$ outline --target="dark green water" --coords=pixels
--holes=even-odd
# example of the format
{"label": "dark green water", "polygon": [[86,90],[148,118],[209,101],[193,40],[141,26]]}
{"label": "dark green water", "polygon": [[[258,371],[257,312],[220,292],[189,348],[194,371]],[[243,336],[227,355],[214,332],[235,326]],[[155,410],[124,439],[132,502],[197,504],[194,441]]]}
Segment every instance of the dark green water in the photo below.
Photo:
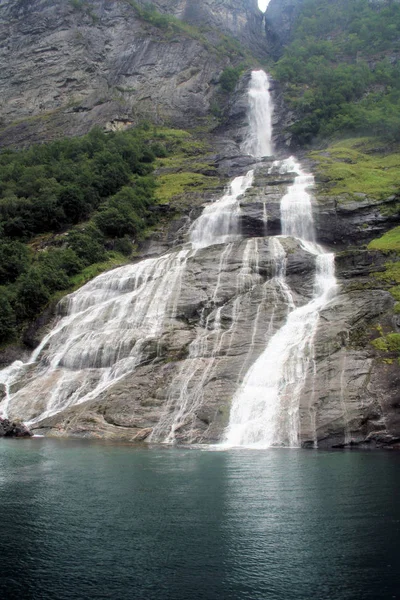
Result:
{"label": "dark green water", "polygon": [[156,448],[140,450],[124,446],[33,439],[0,441],[0,550],[1,554],[0,599],[60,599],[233,600],[375,600],[400,598],[400,454],[385,453],[292,451],[288,450],[218,452]]}

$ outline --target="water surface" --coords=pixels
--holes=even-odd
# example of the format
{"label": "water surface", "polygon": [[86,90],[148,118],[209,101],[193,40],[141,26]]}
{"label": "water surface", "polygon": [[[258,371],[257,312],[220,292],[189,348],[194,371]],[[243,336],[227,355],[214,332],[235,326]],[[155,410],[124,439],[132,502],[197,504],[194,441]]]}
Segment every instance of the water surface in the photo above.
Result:
{"label": "water surface", "polygon": [[129,446],[33,439],[0,441],[0,545],[1,559],[0,598],[70,599],[103,598],[150,600],[370,600],[400,598],[400,501],[400,455],[394,453],[326,452],[282,450],[221,452],[159,448],[136,449]]}

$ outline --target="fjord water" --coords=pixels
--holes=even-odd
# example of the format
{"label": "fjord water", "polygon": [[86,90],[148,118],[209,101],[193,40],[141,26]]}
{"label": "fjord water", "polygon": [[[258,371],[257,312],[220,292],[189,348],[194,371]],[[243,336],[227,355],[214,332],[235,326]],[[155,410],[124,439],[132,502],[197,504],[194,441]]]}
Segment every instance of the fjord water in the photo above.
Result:
{"label": "fjord water", "polygon": [[78,600],[86,599],[187,600],[389,600],[400,597],[399,568],[400,504],[397,499],[400,482],[400,457],[398,453],[327,452],[275,449],[267,451],[247,450],[219,452],[150,447],[145,449],[93,443],[33,439],[27,441],[3,440],[0,445],[0,537],[1,559],[0,597],[5,599]]}

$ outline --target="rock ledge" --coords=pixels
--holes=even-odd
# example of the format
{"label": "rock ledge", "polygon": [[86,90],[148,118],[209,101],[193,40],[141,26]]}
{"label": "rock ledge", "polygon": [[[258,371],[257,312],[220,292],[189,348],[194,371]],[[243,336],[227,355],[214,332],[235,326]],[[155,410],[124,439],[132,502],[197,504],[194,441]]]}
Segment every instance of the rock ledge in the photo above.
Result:
{"label": "rock ledge", "polygon": [[23,422],[13,422],[8,419],[0,418],[0,437],[30,437],[33,435]]}

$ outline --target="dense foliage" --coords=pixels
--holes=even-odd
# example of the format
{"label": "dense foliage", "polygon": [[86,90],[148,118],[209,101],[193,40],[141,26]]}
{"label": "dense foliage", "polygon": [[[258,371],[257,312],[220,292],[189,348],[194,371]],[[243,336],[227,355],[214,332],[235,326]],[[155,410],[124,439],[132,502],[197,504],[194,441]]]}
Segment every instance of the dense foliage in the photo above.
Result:
{"label": "dense foliage", "polygon": [[287,47],[282,58],[277,62],[275,74],[282,81],[286,83],[287,99],[301,116],[291,129],[300,144],[309,143],[315,138],[331,136],[335,134],[365,133],[383,136],[390,140],[400,140],[400,4],[395,2],[372,3],[367,0],[305,0],[295,30],[293,42]]}
{"label": "dense foliage", "polygon": [[21,151],[6,150],[0,154],[0,343],[13,338],[20,324],[38,314],[56,291],[70,288],[78,274],[91,265],[112,258],[117,253],[128,255],[132,252],[132,243],[153,220],[151,205],[155,203],[155,181],[151,174],[155,155],[165,154],[165,148],[159,143],[151,143],[145,127],[122,133],[106,134],[96,128],[82,138],[69,138]]}

